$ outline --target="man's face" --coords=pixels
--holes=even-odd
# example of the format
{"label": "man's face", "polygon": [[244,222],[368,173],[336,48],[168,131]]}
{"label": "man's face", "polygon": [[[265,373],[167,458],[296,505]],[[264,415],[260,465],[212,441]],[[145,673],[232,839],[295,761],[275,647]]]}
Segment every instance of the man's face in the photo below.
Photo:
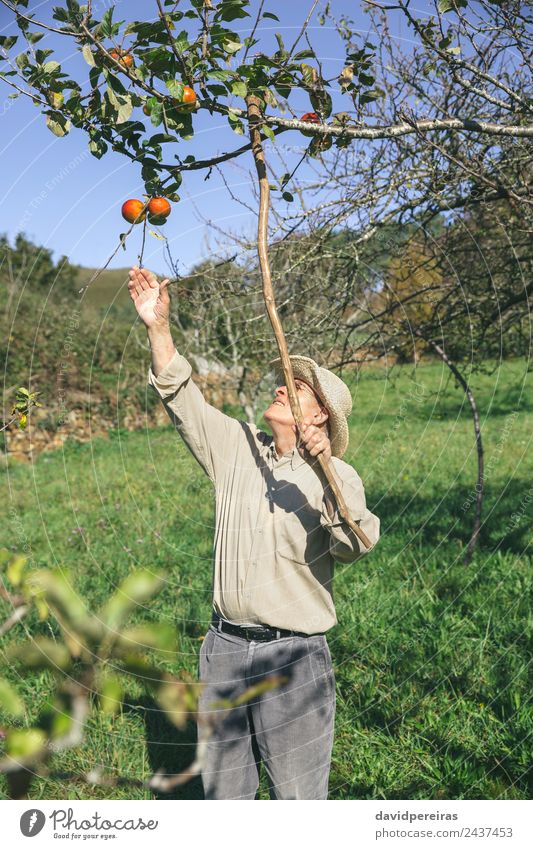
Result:
{"label": "man's face", "polygon": [[[278,424],[294,425],[295,423],[290,406],[287,389],[285,385],[279,385],[275,391],[275,398],[265,412],[264,417],[269,424],[273,423]],[[321,404],[312,387],[306,382],[301,379],[297,378],[295,382],[303,417],[310,417],[314,422],[314,416],[326,410]]]}

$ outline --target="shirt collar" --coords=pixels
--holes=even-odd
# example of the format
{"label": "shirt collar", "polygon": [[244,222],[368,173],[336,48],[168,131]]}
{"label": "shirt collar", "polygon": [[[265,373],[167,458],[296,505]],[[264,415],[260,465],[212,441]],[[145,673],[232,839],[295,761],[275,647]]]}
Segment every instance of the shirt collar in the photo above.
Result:
{"label": "shirt collar", "polygon": [[[267,451],[270,457],[278,461],[282,466],[286,462],[290,461],[291,469],[294,470],[296,469],[306,462],[304,458],[301,455],[296,446],[290,451],[285,453],[282,457],[278,457],[276,451],[273,437],[270,437],[270,442],[267,447]],[[284,463],[279,462],[283,459]]]}

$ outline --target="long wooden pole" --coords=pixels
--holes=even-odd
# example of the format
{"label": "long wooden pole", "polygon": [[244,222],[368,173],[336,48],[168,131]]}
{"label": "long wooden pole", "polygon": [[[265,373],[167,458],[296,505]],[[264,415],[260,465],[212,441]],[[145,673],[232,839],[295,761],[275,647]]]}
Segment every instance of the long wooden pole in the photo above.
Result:
{"label": "long wooden pole", "polygon": [[[276,338],[291,409],[299,434],[301,435],[302,416],[284,331],[277,311],[272,283],[268,252],[269,186],[260,132],[262,117],[259,98],[249,95],[246,100],[247,104],[250,135],[253,154],[259,182],[260,200],[258,223],[258,254],[262,279],[264,300],[269,318]],[[356,522],[351,518],[335,477],[332,463],[320,453],[316,459],[322,472],[321,477],[325,486],[329,485],[330,490],[334,497],[341,517],[367,549],[372,548],[372,543]]]}

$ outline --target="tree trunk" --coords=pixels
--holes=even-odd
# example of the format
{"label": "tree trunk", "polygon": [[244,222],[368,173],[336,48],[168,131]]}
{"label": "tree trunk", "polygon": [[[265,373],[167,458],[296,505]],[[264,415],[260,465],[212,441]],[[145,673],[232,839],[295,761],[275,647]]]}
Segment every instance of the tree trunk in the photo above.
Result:
{"label": "tree trunk", "polygon": [[466,380],[462,375],[456,365],[452,362],[443,349],[435,342],[431,340],[426,340],[448,367],[462,387],[468,399],[472,413],[477,450],[478,470],[476,490],[476,508],[472,533],[465,552],[464,561],[466,565],[470,563],[477,543],[481,526],[481,522],[484,488],[484,454],[478,409],[474,396]]}

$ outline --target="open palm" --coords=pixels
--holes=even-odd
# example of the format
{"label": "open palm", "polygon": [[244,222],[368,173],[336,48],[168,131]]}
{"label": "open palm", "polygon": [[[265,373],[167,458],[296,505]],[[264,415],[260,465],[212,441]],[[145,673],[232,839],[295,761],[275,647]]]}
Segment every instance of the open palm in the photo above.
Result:
{"label": "open palm", "polygon": [[164,326],[168,324],[170,311],[170,300],[167,288],[169,282],[168,278],[158,282],[154,274],[147,269],[134,266],[129,273],[129,279],[128,288],[138,314],[147,328],[159,325]]}

